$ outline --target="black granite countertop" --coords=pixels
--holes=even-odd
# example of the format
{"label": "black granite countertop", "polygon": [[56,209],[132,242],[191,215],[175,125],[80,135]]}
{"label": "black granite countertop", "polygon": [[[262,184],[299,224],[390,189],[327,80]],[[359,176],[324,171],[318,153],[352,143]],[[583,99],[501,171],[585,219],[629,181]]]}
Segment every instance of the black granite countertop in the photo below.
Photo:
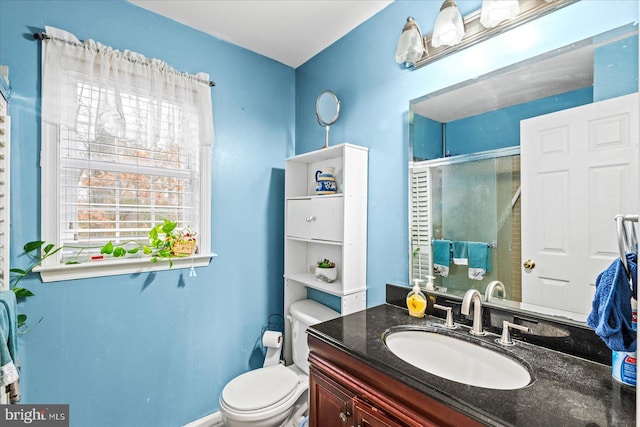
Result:
{"label": "black granite countertop", "polygon": [[501,426],[543,426],[548,427],[571,426],[592,427],[617,426],[635,426],[635,390],[612,379],[610,366],[594,362],[539,346],[520,341],[514,347],[502,348],[493,342],[497,335],[491,334],[484,337],[475,337],[470,335],[466,326],[446,333],[455,335],[462,339],[473,340],[485,347],[490,347],[518,359],[528,365],[534,381],[524,388],[513,390],[501,390],[481,388],[452,381],[430,374],[398,358],[383,344],[382,335],[390,328],[406,325],[422,327],[440,327],[442,319],[428,316],[422,319],[410,317],[407,310],[389,304],[385,304],[310,327],[309,334],[343,351],[349,355],[433,398],[488,425]]}

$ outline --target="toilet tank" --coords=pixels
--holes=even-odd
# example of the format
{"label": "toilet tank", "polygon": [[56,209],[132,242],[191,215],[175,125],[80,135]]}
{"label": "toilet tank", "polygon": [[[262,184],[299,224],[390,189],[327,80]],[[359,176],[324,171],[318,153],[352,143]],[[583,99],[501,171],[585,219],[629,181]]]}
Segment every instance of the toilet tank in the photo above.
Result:
{"label": "toilet tank", "polygon": [[306,299],[296,302],[290,305],[289,310],[292,320],[292,354],[294,364],[305,373],[309,373],[308,355],[309,351],[307,339],[306,329],[310,326],[339,317],[339,313],[315,301]]}

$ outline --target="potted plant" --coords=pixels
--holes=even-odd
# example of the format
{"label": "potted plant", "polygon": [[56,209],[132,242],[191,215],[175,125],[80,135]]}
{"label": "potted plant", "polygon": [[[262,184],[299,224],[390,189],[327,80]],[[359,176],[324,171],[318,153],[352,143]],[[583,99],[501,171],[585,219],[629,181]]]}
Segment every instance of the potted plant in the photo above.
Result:
{"label": "potted plant", "polygon": [[335,262],[329,260],[325,258],[324,260],[318,261],[315,270],[315,275],[316,279],[329,283],[335,281],[337,277],[337,270]]}
{"label": "potted plant", "polygon": [[[134,254],[141,250],[144,254],[151,255],[151,262],[155,263],[158,262],[158,258],[163,258],[168,259],[171,268],[173,264],[171,258],[191,256],[196,250],[196,233],[189,226],[180,231],[176,231],[177,222],[165,219],[162,224],[159,224],[151,228],[148,234],[150,244],[146,245],[131,241],[115,245],[110,241],[101,248],[101,254],[111,255],[115,257],[122,257],[128,254]],[[128,247],[128,245],[133,245],[133,247]]]}
{"label": "potted plant", "polygon": [[[148,234],[150,244],[146,245],[133,241],[115,245],[111,241],[99,248],[101,254],[117,257],[123,257],[129,254],[133,255],[142,250],[143,254],[150,255],[150,261],[154,263],[158,262],[158,258],[168,259],[170,268],[173,266],[172,258],[191,256],[197,249],[196,232],[189,227],[176,232],[177,223],[166,219],[161,223],[151,228]],[[29,265],[24,268],[11,268],[11,289],[18,299],[24,299],[35,295],[29,290],[18,284],[47,258],[54,255],[65,247],[73,247],[68,245],[57,247],[53,244],[42,241],[33,241],[25,244],[23,248],[25,254],[29,260]],[[21,333],[25,333],[28,328],[26,324],[27,316],[20,313],[17,317],[17,325]],[[79,247],[75,257],[65,262],[67,264],[79,264],[78,257],[83,250],[91,248]]]}

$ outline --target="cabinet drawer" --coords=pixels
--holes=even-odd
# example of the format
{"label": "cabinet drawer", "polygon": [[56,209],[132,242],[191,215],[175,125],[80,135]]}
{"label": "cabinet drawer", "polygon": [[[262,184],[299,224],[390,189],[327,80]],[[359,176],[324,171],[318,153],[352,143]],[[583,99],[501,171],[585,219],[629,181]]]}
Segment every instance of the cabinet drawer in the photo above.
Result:
{"label": "cabinet drawer", "polygon": [[287,210],[286,233],[288,237],[293,237],[312,240],[343,241],[343,212],[344,202],[342,197],[328,197],[326,198],[320,198],[293,200],[287,200]]}

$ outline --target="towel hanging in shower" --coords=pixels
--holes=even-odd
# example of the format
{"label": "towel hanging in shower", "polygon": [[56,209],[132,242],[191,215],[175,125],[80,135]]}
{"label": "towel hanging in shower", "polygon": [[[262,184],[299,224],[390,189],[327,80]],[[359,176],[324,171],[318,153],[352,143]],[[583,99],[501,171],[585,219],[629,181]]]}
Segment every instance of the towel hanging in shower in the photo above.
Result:
{"label": "towel hanging in shower", "polygon": [[443,277],[447,277],[449,273],[449,268],[451,260],[451,240],[437,240],[437,239],[433,241],[433,264],[434,274],[439,275]]}
{"label": "towel hanging in shower", "polygon": [[468,255],[469,259],[468,264],[468,275],[469,279],[478,280],[482,280],[486,273],[490,271],[490,249],[488,243],[484,242],[468,242]]}

